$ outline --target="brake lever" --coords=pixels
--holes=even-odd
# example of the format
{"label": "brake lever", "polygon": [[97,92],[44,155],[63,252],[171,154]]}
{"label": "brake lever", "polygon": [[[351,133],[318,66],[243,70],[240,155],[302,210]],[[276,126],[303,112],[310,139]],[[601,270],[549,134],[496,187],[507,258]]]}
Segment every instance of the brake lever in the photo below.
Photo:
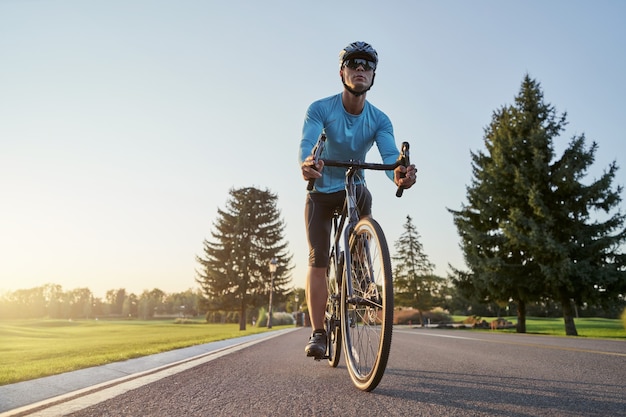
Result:
{"label": "brake lever", "polygon": [[[410,165],[409,148],[409,142],[403,142],[400,155],[399,154],[398,160],[402,166],[408,167]],[[396,197],[400,198],[403,194],[404,187],[398,186],[396,193]],[[399,178],[403,178],[407,175],[403,172]]]}
{"label": "brake lever", "polygon": [[[312,150],[312,154],[314,157],[314,162],[313,169],[315,169],[320,157],[323,150],[326,139],[326,137],[324,130],[320,135],[317,142],[315,146]],[[310,191],[314,189],[315,178],[313,178],[308,181],[307,190]]]}

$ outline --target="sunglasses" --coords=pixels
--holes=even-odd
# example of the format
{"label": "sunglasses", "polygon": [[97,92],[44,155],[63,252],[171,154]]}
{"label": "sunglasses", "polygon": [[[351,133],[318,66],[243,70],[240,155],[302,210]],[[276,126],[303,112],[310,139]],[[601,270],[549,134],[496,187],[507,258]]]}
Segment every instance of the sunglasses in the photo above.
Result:
{"label": "sunglasses", "polygon": [[352,58],[345,61],[344,61],[343,65],[351,69],[356,69],[360,66],[362,66],[364,70],[368,71],[369,70],[375,70],[376,68],[376,64],[375,62],[360,58]]}

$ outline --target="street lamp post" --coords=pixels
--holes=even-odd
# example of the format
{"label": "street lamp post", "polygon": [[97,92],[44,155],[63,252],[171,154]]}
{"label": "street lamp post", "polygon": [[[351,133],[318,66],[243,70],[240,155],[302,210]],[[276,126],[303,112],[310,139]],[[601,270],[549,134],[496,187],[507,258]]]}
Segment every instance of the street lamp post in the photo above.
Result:
{"label": "street lamp post", "polygon": [[273,299],[274,275],[276,271],[277,267],[277,263],[278,263],[276,258],[272,258],[269,263],[270,277],[270,287],[269,304],[267,324],[268,329],[272,328],[272,309]]}
{"label": "street lamp post", "polygon": [[299,307],[299,297],[297,291],[295,294],[295,304],[294,309],[295,323],[297,327],[298,325]]}

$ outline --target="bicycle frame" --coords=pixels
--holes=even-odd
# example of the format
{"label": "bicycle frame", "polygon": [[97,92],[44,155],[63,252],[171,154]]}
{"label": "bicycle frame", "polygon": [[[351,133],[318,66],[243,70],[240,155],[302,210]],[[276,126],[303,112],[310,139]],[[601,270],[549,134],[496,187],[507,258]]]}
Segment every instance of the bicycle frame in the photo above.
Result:
{"label": "bicycle frame", "polygon": [[[360,219],[358,211],[356,196],[356,185],[354,180],[354,176],[359,169],[380,170],[392,170],[401,165],[403,162],[400,157],[397,162],[393,164],[389,164],[367,163],[355,161],[346,161],[324,160],[324,166],[342,167],[347,168],[346,172],[345,187],[346,195],[343,209],[334,217],[333,224],[334,243],[331,247],[331,256],[335,257],[335,265],[341,265],[347,281],[347,291],[350,299],[353,299],[354,293],[352,286],[352,269],[346,267],[351,262],[349,251],[342,251],[341,248],[348,248],[351,236],[354,228]],[[342,271],[338,271],[338,279],[342,279],[341,274]],[[343,235],[343,246],[338,245]],[[344,258],[340,258],[343,252]]]}

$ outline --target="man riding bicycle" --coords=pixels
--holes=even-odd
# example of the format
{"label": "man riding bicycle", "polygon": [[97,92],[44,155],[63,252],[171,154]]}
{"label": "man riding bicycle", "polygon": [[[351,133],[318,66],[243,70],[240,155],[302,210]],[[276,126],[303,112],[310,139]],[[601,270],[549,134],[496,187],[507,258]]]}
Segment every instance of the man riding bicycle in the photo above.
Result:
{"label": "man riding bicycle", "polygon": [[[373,86],[379,56],[370,44],[361,41],[352,43],[342,50],[339,57],[340,68],[339,72],[343,85],[343,92],[317,101],[309,106],[305,118],[299,152],[302,174],[304,180],[316,179],[315,187],[308,193],[305,206],[305,219],[309,249],[309,265],[306,281],[306,295],[313,332],[305,349],[306,355],[319,359],[325,355],[327,339],[324,324],[324,314],[328,295],[325,276],[329,260],[331,221],[336,208],[341,209],[345,198],[344,180],[345,169],[333,167],[324,168],[322,159],[316,164],[311,152],[323,130],[327,134],[323,157],[327,159],[365,161],[366,153],[376,144],[384,164],[392,164],[398,159],[399,151],[396,145],[391,121],[385,114],[366,100],[366,93]],[[416,170],[414,164],[407,167],[400,166],[387,174],[398,187],[409,188],[416,182]],[[365,186],[362,172],[356,179],[359,211],[361,217],[371,216],[372,197]]]}

